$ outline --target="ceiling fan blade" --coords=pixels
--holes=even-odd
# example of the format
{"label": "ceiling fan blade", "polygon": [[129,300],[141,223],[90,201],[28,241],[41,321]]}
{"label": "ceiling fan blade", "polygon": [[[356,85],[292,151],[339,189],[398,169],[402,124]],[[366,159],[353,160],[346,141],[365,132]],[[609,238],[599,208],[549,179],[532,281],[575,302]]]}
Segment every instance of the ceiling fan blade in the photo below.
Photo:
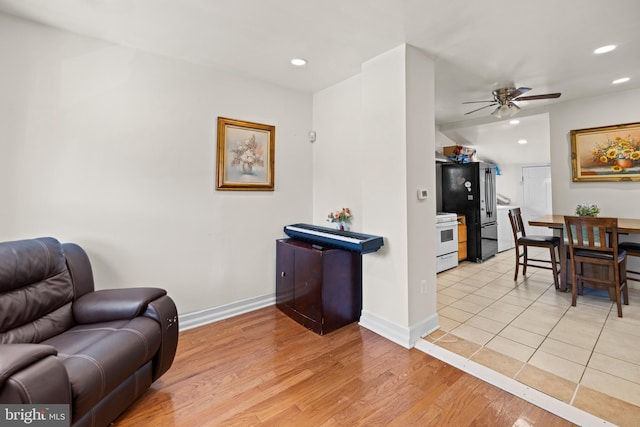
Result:
{"label": "ceiling fan blade", "polygon": [[488,100],[484,101],[472,101],[462,102],[462,104],[480,103],[486,103],[495,102],[495,100]]}
{"label": "ceiling fan blade", "polygon": [[533,100],[548,99],[559,98],[561,95],[561,93],[552,93],[548,94],[537,95],[527,96],[522,96],[514,99],[512,100],[523,101]]}
{"label": "ceiling fan blade", "polygon": [[527,92],[531,90],[531,88],[523,87],[521,87],[512,92],[508,95],[509,98],[514,99]]}
{"label": "ceiling fan blade", "polygon": [[497,103],[493,103],[488,105],[487,105],[474,110],[470,111],[464,114],[467,115],[476,112],[483,109],[497,105]]}

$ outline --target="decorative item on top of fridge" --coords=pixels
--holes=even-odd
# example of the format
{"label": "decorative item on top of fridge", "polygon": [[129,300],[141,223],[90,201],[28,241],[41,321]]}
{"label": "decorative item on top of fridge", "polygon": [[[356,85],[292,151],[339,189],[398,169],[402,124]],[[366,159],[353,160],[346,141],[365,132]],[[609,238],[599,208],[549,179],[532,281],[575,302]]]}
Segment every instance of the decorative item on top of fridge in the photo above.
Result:
{"label": "decorative item on top of fridge", "polygon": [[443,154],[456,163],[468,163],[476,161],[476,151],[474,148],[461,146],[460,144],[455,146],[443,147]]}

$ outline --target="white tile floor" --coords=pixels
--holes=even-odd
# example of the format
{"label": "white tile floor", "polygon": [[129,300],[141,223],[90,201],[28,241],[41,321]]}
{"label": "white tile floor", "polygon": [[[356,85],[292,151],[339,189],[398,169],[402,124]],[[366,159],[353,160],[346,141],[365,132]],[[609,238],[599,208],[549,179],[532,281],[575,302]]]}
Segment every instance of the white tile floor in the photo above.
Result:
{"label": "white tile floor", "polygon": [[[437,275],[437,301],[441,330],[487,349],[492,350],[582,386],[586,386],[636,406],[640,406],[640,291],[630,289],[630,305],[623,307],[623,318],[618,318],[616,307],[604,293],[585,290],[585,295],[578,297],[576,308],[571,306],[571,294],[555,291],[551,273],[547,270],[530,268],[525,279],[520,271],[518,281],[514,283],[515,255],[513,250],[508,250],[481,264],[464,262],[458,267]],[[549,252],[543,250],[532,257],[542,257]]]}

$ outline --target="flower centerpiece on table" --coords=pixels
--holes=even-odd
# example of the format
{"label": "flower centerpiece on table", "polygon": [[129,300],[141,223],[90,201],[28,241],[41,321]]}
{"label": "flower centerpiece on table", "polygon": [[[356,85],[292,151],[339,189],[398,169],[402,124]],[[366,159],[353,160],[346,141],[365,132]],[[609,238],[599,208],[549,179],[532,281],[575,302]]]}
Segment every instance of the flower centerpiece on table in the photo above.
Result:
{"label": "flower centerpiece on table", "polygon": [[338,229],[343,230],[348,229],[348,224],[352,218],[352,214],[349,208],[342,208],[342,209],[328,214],[327,221],[335,224]]}
{"label": "flower centerpiece on table", "polygon": [[231,163],[232,166],[240,166],[243,174],[251,174],[254,166],[264,166],[264,161],[262,157],[262,148],[257,144],[255,135],[252,135],[249,139],[238,144],[237,148],[231,150],[234,156]]}
{"label": "flower centerpiece on table", "polygon": [[640,140],[629,135],[626,137],[617,137],[610,139],[603,143],[597,143],[594,148],[593,153],[593,160],[603,163],[612,165],[610,169],[614,172],[621,172],[627,168],[633,167],[635,161],[640,160]]}
{"label": "flower centerpiece on table", "polygon": [[597,205],[593,204],[578,204],[575,211],[576,215],[581,216],[591,216],[595,217],[599,213],[599,209]]}

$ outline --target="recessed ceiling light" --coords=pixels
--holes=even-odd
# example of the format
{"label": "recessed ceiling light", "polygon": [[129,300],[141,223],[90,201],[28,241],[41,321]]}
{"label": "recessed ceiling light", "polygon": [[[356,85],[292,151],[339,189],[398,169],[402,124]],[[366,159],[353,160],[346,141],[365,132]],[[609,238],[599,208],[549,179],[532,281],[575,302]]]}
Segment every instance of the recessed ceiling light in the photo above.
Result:
{"label": "recessed ceiling light", "polygon": [[513,125],[519,124],[520,122],[519,120],[515,119],[511,120],[508,122]]}
{"label": "recessed ceiling light", "polygon": [[524,139],[520,139],[519,141],[518,139],[518,144],[526,144],[527,142],[528,141]]}
{"label": "recessed ceiling light", "polygon": [[596,54],[601,54],[609,52],[615,49],[617,47],[614,45],[608,45],[595,49],[594,52]]}
{"label": "recessed ceiling light", "polygon": [[291,60],[291,64],[295,66],[303,66],[307,64],[307,62],[305,59],[299,58],[294,58],[292,59]]}
{"label": "recessed ceiling light", "polygon": [[612,81],[612,84],[618,84],[627,82],[631,79],[628,77],[623,77],[625,78],[620,78]]}

